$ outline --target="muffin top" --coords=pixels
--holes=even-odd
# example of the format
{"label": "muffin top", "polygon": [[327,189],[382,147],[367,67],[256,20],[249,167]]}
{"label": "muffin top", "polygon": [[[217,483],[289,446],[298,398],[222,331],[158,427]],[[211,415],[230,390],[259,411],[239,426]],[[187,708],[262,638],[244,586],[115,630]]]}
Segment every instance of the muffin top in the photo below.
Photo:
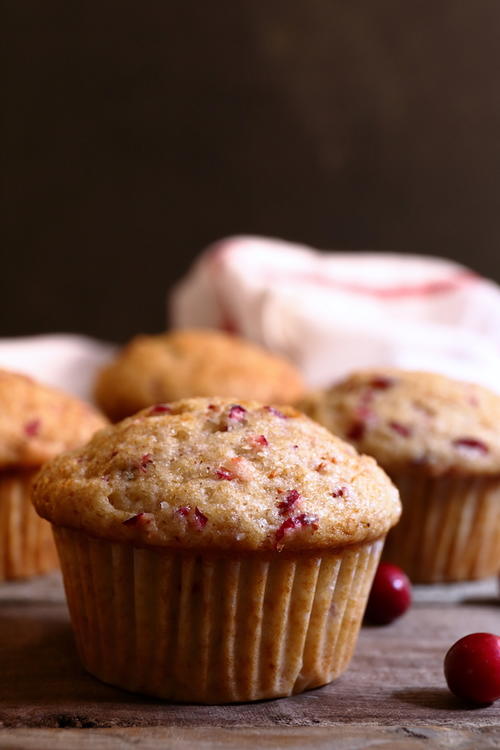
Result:
{"label": "muffin top", "polygon": [[141,545],[233,551],[331,549],[380,537],[400,518],[400,504],[397,490],[372,458],[358,455],[355,449],[291,407],[278,408],[253,402],[238,402],[220,398],[199,398],[153,406],[118,424],[96,434],[86,447],[57,457],[41,470],[34,487],[34,502],[39,514],[58,525],[80,529],[94,536]]}
{"label": "muffin top", "polygon": [[388,471],[413,470],[435,476],[450,474],[464,476],[493,475],[500,473],[500,397],[480,386],[451,379],[442,375],[393,369],[376,369],[357,372],[328,390],[309,394],[300,405],[307,414],[363,451],[373,456]]}
{"label": "muffin top", "polygon": [[299,371],[289,362],[243,339],[214,330],[177,330],[159,335],[135,337],[122,351],[117,359],[101,372],[96,383],[95,395],[97,402],[112,420],[122,419],[151,404],[198,396],[222,396],[255,399],[265,402],[292,403],[303,395],[304,385]]}
{"label": "muffin top", "polygon": [[87,404],[65,393],[39,383],[24,375],[0,369],[0,469],[7,469],[16,467],[35,468],[64,450],[71,449],[86,442],[94,432],[107,424],[107,420]]}

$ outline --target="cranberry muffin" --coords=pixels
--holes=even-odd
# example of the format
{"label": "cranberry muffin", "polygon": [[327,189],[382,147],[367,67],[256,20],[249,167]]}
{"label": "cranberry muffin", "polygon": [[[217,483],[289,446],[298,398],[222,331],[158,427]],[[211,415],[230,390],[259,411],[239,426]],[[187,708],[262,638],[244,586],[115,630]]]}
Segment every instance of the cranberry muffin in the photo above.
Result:
{"label": "cranberry muffin", "polygon": [[480,386],[451,379],[441,375],[392,369],[378,369],[355,373],[326,391],[310,394],[301,405],[310,416],[363,451],[373,456],[386,471],[400,490],[403,512],[401,523],[389,534],[384,551],[384,557],[401,566],[415,582],[432,582],[474,579],[494,574],[500,570],[500,397]]}
{"label": "cranberry muffin", "polygon": [[30,498],[33,477],[42,464],[63,450],[73,448],[87,441],[95,431],[108,422],[89,406],[70,396],[51,388],[42,385],[23,375],[0,369],[0,580],[11,580],[43,573],[57,567],[57,557],[49,524],[39,518],[32,506]]}
{"label": "cranberry muffin", "polygon": [[118,421],[154,403],[200,396],[221,396],[253,399],[268,403],[292,403],[304,394],[304,384],[299,371],[289,362],[244,339],[215,330],[177,330],[157,335],[135,337],[119,354],[116,360],[102,370],[97,379],[95,390],[96,401],[111,420]]}
{"label": "cranberry muffin", "polygon": [[278,408],[253,402],[198,398],[154,406],[96,435],[84,448],[60,456],[45,466],[34,484],[34,502],[38,512],[53,524],[76,640],[85,668],[105,682],[172,700],[209,703],[256,700],[293,694],[331,681],[346,669],[355,645],[370,586],[387,531],[400,517],[399,493],[373,459],[363,455],[291,407]]}

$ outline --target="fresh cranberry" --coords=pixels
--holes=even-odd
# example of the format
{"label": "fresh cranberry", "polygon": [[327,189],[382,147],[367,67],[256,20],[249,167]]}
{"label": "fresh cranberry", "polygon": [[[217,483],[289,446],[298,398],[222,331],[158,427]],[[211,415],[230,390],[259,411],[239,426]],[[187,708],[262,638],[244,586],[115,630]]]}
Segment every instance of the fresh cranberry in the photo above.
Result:
{"label": "fresh cranberry", "polygon": [[473,438],[466,437],[457,439],[453,440],[453,445],[458,448],[469,449],[484,454],[488,453],[489,449],[487,445],[483,442]]}
{"label": "fresh cranberry", "polygon": [[444,662],[444,672],[449,689],[458,697],[466,701],[479,704],[486,704],[491,703],[500,698],[500,636],[489,633],[478,632],[468,635],[458,640],[447,652]]}
{"label": "fresh cranberry", "polygon": [[390,563],[383,562],[379,566],[375,575],[366,610],[366,619],[375,624],[389,624],[406,612],[411,603],[411,584],[405,573],[398,567]]}

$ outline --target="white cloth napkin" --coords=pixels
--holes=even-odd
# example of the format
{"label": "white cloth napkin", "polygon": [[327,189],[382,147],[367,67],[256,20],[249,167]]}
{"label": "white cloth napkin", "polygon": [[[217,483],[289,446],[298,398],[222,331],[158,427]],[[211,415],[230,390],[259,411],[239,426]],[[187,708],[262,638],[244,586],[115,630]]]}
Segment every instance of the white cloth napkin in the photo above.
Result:
{"label": "white cloth napkin", "polygon": [[169,316],[174,327],[207,326],[234,331],[288,357],[300,367],[312,387],[326,386],[356,368],[387,365],[440,372],[461,379],[475,381],[500,392],[500,286],[455,263],[435,257],[366,252],[340,252],[320,253],[307,247],[258,237],[233,237],[216,243],[205,251],[169,297]]}
{"label": "white cloth napkin", "polygon": [[111,358],[116,349],[114,345],[83,336],[66,334],[52,334],[8,339],[0,339],[0,367],[27,374],[46,384],[60,388],[81,398],[91,402],[93,385],[97,370]]}

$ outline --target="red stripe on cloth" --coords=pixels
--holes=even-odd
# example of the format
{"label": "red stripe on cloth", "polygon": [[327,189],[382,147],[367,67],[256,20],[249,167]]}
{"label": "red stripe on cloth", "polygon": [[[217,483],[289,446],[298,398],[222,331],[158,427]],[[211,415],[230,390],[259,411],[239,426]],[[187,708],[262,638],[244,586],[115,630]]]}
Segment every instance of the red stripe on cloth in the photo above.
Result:
{"label": "red stripe on cloth", "polygon": [[345,281],[339,280],[313,273],[290,272],[265,275],[265,280],[270,283],[275,283],[277,279],[297,283],[313,284],[318,286],[334,288],[353,293],[385,298],[390,298],[410,296],[424,296],[452,292],[472,282],[480,281],[481,277],[471,271],[461,271],[446,279],[425,282],[413,285],[408,284],[377,288]]}
{"label": "red stripe on cloth", "polygon": [[[313,285],[361,295],[369,296],[381,299],[394,299],[408,297],[428,296],[451,293],[470,284],[480,282],[483,278],[468,269],[452,272],[448,278],[433,280],[416,284],[400,284],[384,287],[375,287],[337,279],[314,272],[286,271],[279,269],[268,271],[264,270],[258,276],[270,286],[282,281],[290,283]],[[209,267],[214,280],[214,290],[221,317],[219,325],[221,329],[231,333],[239,333],[239,328],[237,322],[229,310],[219,282],[221,267],[227,264],[230,257],[239,248],[233,244],[224,241],[219,243],[208,252]]]}

